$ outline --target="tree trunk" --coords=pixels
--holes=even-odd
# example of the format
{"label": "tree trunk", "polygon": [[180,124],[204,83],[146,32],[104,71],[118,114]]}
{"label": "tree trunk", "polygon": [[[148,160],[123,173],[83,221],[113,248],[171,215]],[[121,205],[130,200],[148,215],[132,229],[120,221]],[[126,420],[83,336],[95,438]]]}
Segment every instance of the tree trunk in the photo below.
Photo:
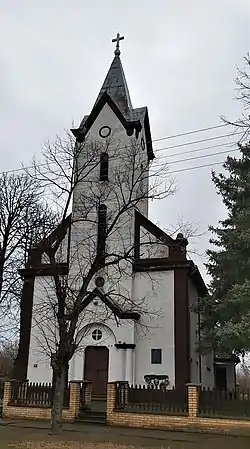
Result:
{"label": "tree trunk", "polygon": [[65,386],[67,370],[67,365],[65,364],[57,370],[54,377],[55,379],[54,392],[53,397],[53,401],[51,413],[51,417],[50,434],[57,434],[61,431],[62,427],[62,413],[64,397]]}

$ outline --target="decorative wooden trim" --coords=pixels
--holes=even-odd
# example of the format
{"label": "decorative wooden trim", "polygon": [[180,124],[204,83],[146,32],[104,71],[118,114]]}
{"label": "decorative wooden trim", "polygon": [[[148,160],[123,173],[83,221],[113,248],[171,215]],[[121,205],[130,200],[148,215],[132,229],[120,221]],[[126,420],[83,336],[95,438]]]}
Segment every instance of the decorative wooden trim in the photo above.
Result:
{"label": "decorative wooden trim", "polygon": [[123,343],[118,343],[114,345],[117,349],[133,349],[137,346],[135,344]]}
{"label": "decorative wooden trim", "polygon": [[185,267],[189,269],[189,265],[188,261],[184,261],[174,262],[170,260],[167,258],[146,258],[148,259],[143,259],[135,260],[134,264],[133,265],[133,270],[134,272],[161,271],[167,271]]}
{"label": "decorative wooden trim", "polygon": [[26,277],[23,286],[21,301],[20,314],[20,333],[18,354],[15,360],[14,365],[14,370],[13,377],[18,380],[22,381],[27,379],[27,373],[29,353],[30,338],[32,317],[33,300],[34,286],[35,277]]}
{"label": "decorative wooden trim", "polygon": [[41,264],[41,259],[42,255],[45,251],[45,249],[53,244],[57,238],[63,239],[71,223],[71,220],[72,216],[70,213],[49,235],[49,236],[43,239],[30,250],[29,255],[29,256],[26,268],[30,267],[34,267]]}
{"label": "decorative wooden trim", "polygon": [[23,277],[48,276],[52,276],[55,274],[60,274],[64,275],[68,274],[69,270],[68,264],[66,263],[59,263],[54,266],[50,264],[41,264],[37,266],[18,270],[20,275]]}
{"label": "decorative wooden trim", "polygon": [[108,104],[123,126],[125,128],[128,135],[133,135],[134,129],[137,136],[142,129],[142,124],[141,126],[140,120],[128,121],[126,119],[116,104],[105,91],[103,94],[94,106],[83,127],[76,129],[71,129],[71,131],[76,138],[78,142],[83,142],[87,133],[93,124],[106,103]]}
{"label": "decorative wooden trim", "polygon": [[216,354],[214,357],[214,363],[233,363],[237,364],[240,363],[240,359],[237,355],[233,354],[224,355]]}
{"label": "decorative wooden trim", "polygon": [[104,303],[118,318],[123,319],[129,319],[138,321],[141,315],[137,312],[129,311],[125,311],[120,308],[120,306],[113,301],[107,296],[109,295],[105,295],[97,288],[95,288],[85,299],[83,302],[81,310],[83,310],[97,297],[99,297],[101,301],[105,302]]}
{"label": "decorative wooden trim", "polygon": [[198,293],[199,297],[203,297],[207,295],[208,291],[205,283],[198,268],[197,268],[192,260],[188,260],[172,261],[167,258],[158,258],[152,259],[146,258],[148,259],[143,259],[135,260],[133,267],[133,272],[147,272],[162,271],[177,270],[187,268],[188,275],[191,279],[195,286]]}
{"label": "decorative wooden trim", "polygon": [[149,120],[148,109],[146,106],[145,111],[146,109],[144,120],[144,126],[146,141],[147,151],[148,157],[148,161],[154,160],[155,156],[153,152],[152,139],[151,134]]}
{"label": "decorative wooden trim", "polygon": [[[58,238],[63,239],[71,222],[71,213],[66,219],[62,221],[48,237],[42,240],[35,247],[30,250],[27,265],[25,269],[20,269],[19,273],[24,279],[21,302],[20,323],[20,333],[18,354],[14,364],[14,377],[19,380],[25,380],[27,377],[27,373],[29,353],[30,338],[32,318],[33,299],[35,276],[40,276],[53,275],[56,269],[49,264],[42,264],[41,261],[42,255],[47,247],[53,244],[54,241]],[[57,268],[60,274],[68,274],[68,263],[58,264]]]}
{"label": "decorative wooden trim", "polygon": [[188,243],[187,239],[183,238],[179,238],[175,239],[172,238],[138,211],[135,211],[134,239],[134,248],[135,246],[134,255],[135,259],[146,260],[144,259],[140,259],[140,244],[141,246],[140,237],[140,228],[142,227],[158,240],[164,244],[169,247],[169,258],[160,258],[173,262],[173,261],[186,260],[186,247]]}
{"label": "decorative wooden trim", "polygon": [[174,347],[175,355],[175,384],[176,388],[181,387],[190,381],[190,334],[189,309],[188,286],[188,271],[187,267],[185,267],[174,270],[174,327],[175,349]]}

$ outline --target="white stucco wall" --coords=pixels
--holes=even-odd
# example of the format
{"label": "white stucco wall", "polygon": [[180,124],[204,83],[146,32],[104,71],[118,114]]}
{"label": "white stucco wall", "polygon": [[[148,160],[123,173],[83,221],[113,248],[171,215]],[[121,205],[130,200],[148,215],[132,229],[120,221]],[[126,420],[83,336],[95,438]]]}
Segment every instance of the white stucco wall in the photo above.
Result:
{"label": "white stucco wall", "polygon": [[197,306],[198,298],[198,294],[193,282],[189,278],[188,285],[189,308],[190,334],[190,364],[191,382],[198,383],[201,381],[200,376],[200,360],[199,356],[197,352],[198,334],[198,316],[193,309],[196,304]]}
{"label": "white stucco wall", "polygon": [[[173,387],[175,374],[174,363],[174,275],[173,271],[161,272],[156,272],[151,275],[138,274],[133,278],[131,264],[124,264],[118,268],[112,267],[102,273],[106,281],[105,289],[111,289],[115,286],[118,294],[117,301],[132,309],[133,302],[138,301],[140,310],[145,310],[135,328],[134,324],[129,321],[121,321],[117,324],[115,319],[105,315],[105,319],[98,319],[98,313],[93,313],[93,304],[89,307],[90,311],[89,317],[81,321],[82,329],[92,323],[89,329],[100,328],[103,333],[103,339],[98,342],[92,341],[91,332],[85,336],[77,352],[70,363],[70,379],[82,379],[84,375],[84,348],[89,345],[101,344],[107,346],[109,350],[109,381],[116,380],[129,380],[130,382],[143,383],[145,374],[168,374]],[[91,211],[90,216],[91,221],[82,220],[81,212],[86,209],[86,194],[93,192],[94,195],[101,192],[109,214],[116,213],[119,209],[120,199],[111,191],[109,195],[105,196],[108,190],[107,185],[99,183],[99,164],[90,174],[88,181],[78,185],[74,192],[73,205],[73,216],[80,219],[79,223],[74,223],[72,227],[71,245],[70,278],[72,282],[72,290],[77,290],[95,251],[97,232],[97,220],[96,209]],[[50,311],[46,310],[46,294],[53,295],[53,288],[48,292],[48,278],[37,277],[35,281],[34,300],[28,372],[29,381],[44,382],[50,382],[52,378],[49,353],[53,351],[53,335],[56,322]],[[109,168],[111,177],[116,170],[124,170],[124,147],[128,150],[132,143],[131,137],[127,136],[126,131],[109,106],[106,104],[95,121],[88,133],[87,139],[96,141],[102,152],[109,140],[108,150],[110,157]],[[134,245],[134,211],[121,216],[118,228],[107,241],[108,248],[117,254]],[[151,364],[151,349],[162,349],[162,365]],[[111,135],[107,140],[100,138],[99,133],[100,128],[106,125],[110,126],[112,131]],[[138,149],[138,167],[147,163],[147,151]],[[131,343],[136,343],[136,349],[116,349],[115,344],[120,342]],[[141,204],[137,204],[137,209],[147,215],[148,209],[148,201],[144,200]],[[83,151],[78,164],[84,163],[86,156]],[[148,185],[148,179],[143,182],[143,188],[147,193]],[[139,137],[138,142],[145,136],[143,129]],[[169,253],[166,246],[163,251],[166,258]],[[96,216],[92,222],[93,214]]]}
{"label": "white stucco wall", "polygon": [[52,371],[50,365],[50,353],[54,351],[55,345],[56,321],[50,305],[55,294],[51,277],[35,277],[31,329],[29,355],[27,378],[28,378],[30,382],[52,382]]}
{"label": "white stucco wall", "polygon": [[235,389],[235,368],[234,363],[228,363],[227,366],[227,388],[230,389]]}
{"label": "white stucco wall", "polygon": [[[118,349],[115,346],[116,343],[127,343],[134,344],[134,323],[130,320],[121,320],[118,326],[115,320],[110,318],[105,324],[98,322],[98,321],[87,326],[87,333],[85,328],[83,328],[84,337],[70,364],[70,380],[77,380],[84,379],[84,354],[86,346],[106,346],[109,350],[109,362],[108,381],[127,380],[131,383],[132,379],[127,372],[126,367],[130,354],[130,350]],[[93,340],[92,333],[96,328],[102,331],[102,338],[98,341]]]}
{"label": "white stucco wall", "polygon": [[[87,346],[106,346],[109,350],[109,366],[108,381],[123,380],[128,380],[131,384],[133,381],[133,368],[126,368],[131,362],[133,350],[129,349],[116,349],[115,343],[123,343],[134,344],[134,322],[131,320],[116,320],[112,312],[102,303],[100,299],[97,299],[98,305],[93,302],[87,308],[79,321],[77,332],[79,346],[69,365],[69,380],[79,380],[84,379],[84,351]],[[52,300],[54,292],[51,286],[49,277],[37,277],[35,281],[34,291],[33,310],[28,367],[28,372],[27,376],[30,382],[52,382],[52,370],[50,366],[50,353],[54,351],[55,345],[55,327],[56,321],[47,302]],[[100,329],[102,333],[102,337],[99,341],[95,341],[92,337],[92,332],[96,329]]]}
{"label": "white stucco wall", "polygon": [[214,357],[213,352],[201,356],[202,385],[203,387],[207,387],[211,388],[214,387]]}
{"label": "white stucco wall", "polygon": [[[70,278],[72,282],[72,289],[77,290],[78,286],[95,256],[97,240],[97,232],[98,218],[96,205],[98,197],[107,207],[107,228],[111,224],[114,218],[124,204],[124,197],[128,198],[130,191],[127,184],[132,164],[126,165],[127,154],[134,151],[134,145],[137,144],[136,155],[137,160],[134,170],[135,178],[140,170],[141,164],[147,165],[147,149],[142,150],[140,143],[141,139],[144,135],[144,128],[136,141],[135,136],[129,137],[121,123],[108,104],[106,103],[88,132],[78,159],[79,168],[84,165],[88,159],[87,168],[88,176],[76,186],[73,199],[73,220],[77,218],[78,222],[72,224],[71,249]],[[134,210],[131,210],[120,215],[115,227],[106,242],[107,254],[122,254],[134,246]],[[131,263],[122,263],[118,266],[111,266],[102,272],[106,282],[105,287],[105,292],[117,289],[120,299],[129,297],[132,289],[132,272]],[[109,155],[109,182],[100,182],[99,177],[100,170],[99,159],[102,151],[106,151]],[[99,129],[105,125],[111,127],[111,134],[108,138],[104,139],[99,136]],[[136,204],[136,208],[147,214],[148,202],[146,198],[141,204]],[[92,153],[87,147],[94,143],[95,158],[91,159]],[[143,188],[147,196],[148,178],[143,183]],[[137,194],[137,186],[134,193],[135,198]],[[86,210],[90,209],[86,218]],[[94,169],[89,170],[91,165]],[[121,277],[121,270],[124,275]]]}
{"label": "white stucco wall", "polygon": [[[142,315],[140,322],[136,325],[135,336],[135,341],[136,345],[135,352],[135,384],[141,384],[145,383],[144,376],[148,374],[157,374],[168,375],[170,379],[170,385],[174,387],[175,381],[175,368],[174,345],[174,271],[161,272],[153,272],[149,274],[137,273],[134,278],[133,284],[135,298],[144,298],[144,305],[148,308],[149,312]],[[151,364],[151,349],[162,349],[162,364]]]}

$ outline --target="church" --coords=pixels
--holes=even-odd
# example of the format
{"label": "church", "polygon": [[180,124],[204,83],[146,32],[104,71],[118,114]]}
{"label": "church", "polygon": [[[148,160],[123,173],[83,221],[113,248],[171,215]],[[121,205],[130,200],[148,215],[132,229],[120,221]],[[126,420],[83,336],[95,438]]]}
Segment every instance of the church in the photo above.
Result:
{"label": "church", "polygon": [[[104,396],[108,381],[127,381],[131,384],[151,384],[179,388],[192,381],[206,387],[235,388],[235,360],[226,354],[213,354],[199,355],[196,350],[199,337],[199,317],[194,310],[199,298],[208,294],[207,289],[198,267],[187,256],[188,240],[180,233],[174,237],[167,234],[148,218],[148,207],[151,186],[149,176],[149,166],[155,157],[152,142],[149,116],[147,107],[133,108],[120,56],[120,43],[121,37],[117,34],[115,55],[91,112],[83,117],[79,128],[71,130],[78,146],[85,145],[84,152],[75,162],[85,174],[85,179],[77,185],[73,197],[72,212],[48,237],[52,247],[58,236],[62,235],[61,255],[67,246],[70,250],[70,257],[63,257],[58,264],[60,275],[74,276],[79,289],[88,269],[85,254],[89,254],[89,264],[97,245],[98,252],[107,260],[117,257],[121,263],[104,263],[103,268],[90,282],[88,292],[76,332],[77,349],[69,363],[68,380],[91,380],[94,396]],[[53,320],[45,306],[53,295],[51,288],[51,268],[44,250],[44,241],[31,250],[27,266],[19,271],[23,281],[19,351],[15,368],[15,377],[33,382],[52,382],[51,356],[56,338],[53,329]],[[139,186],[132,195],[127,183],[142,175],[140,169],[144,173]],[[91,169],[86,176],[86,157],[98,156],[98,163],[92,163]],[[93,197],[98,203],[98,217],[94,219],[93,204]],[[131,196],[126,212],[122,216],[126,194]],[[104,235],[107,228],[112,230],[104,243]],[[133,172],[134,160],[138,166]],[[88,140],[91,146],[84,144]]]}

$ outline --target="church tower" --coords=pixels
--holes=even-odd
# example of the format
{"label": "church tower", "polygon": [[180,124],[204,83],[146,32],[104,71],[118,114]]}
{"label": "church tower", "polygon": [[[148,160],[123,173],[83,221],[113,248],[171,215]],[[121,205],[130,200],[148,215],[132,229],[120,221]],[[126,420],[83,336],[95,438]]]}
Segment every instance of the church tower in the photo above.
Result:
{"label": "church tower", "polygon": [[[126,163],[126,155],[128,163],[130,149],[131,162],[133,159],[132,153],[136,153],[137,158],[136,163],[139,167],[135,167],[130,166],[130,171],[135,170],[145,170],[150,161],[154,159],[148,113],[147,107],[133,108],[120,56],[120,41],[125,37],[121,37],[118,33],[116,38],[112,40],[116,43],[115,55],[90,115],[84,116],[78,129],[71,130],[76,138],[76,146],[80,148],[88,143],[90,155],[98,166],[95,171],[91,170],[91,181],[95,180],[98,190],[102,184],[103,188],[107,189],[107,183],[112,180],[112,173],[117,172],[118,166],[122,171]],[[143,196],[139,190],[137,193],[145,198],[137,204],[136,208],[145,215],[148,216],[148,203],[147,199],[148,177],[144,175],[142,184]],[[78,169],[81,170],[81,165],[86,164],[86,159],[79,148],[78,154],[79,158],[78,165]],[[73,203],[75,207],[78,200],[79,190],[75,194]],[[87,151],[83,148],[83,153]],[[88,181],[85,177],[83,181]],[[96,153],[96,157],[92,157]]]}
{"label": "church tower", "polygon": [[[78,223],[72,226],[72,245],[80,239],[86,242],[87,251],[92,253],[92,260],[96,251],[103,253],[108,245],[108,253],[124,254],[124,250],[133,246],[134,238],[134,211],[138,211],[148,217],[149,162],[154,159],[148,113],[147,107],[133,108],[131,99],[120,56],[119,44],[123,37],[118,36],[112,41],[116,43],[115,55],[96,100],[90,115],[84,116],[78,129],[71,129],[76,139],[76,159],[77,173],[80,173],[79,180],[75,187],[73,198],[73,221]],[[104,228],[108,229],[117,214],[118,218],[115,225],[116,231],[104,242]],[[86,268],[84,260],[81,265]],[[122,214],[118,213],[125,207]],[[92,229],[94,225],[96,232]]]}

